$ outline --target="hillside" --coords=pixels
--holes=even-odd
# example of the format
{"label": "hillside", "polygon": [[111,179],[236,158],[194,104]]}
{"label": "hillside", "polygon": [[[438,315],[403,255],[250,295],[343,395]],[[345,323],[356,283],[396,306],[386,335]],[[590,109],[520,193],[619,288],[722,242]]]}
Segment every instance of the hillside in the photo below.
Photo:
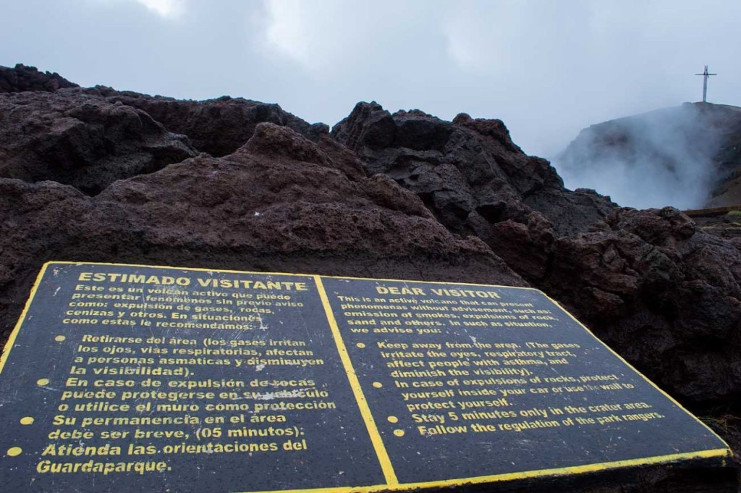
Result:
{"label": "hillside", "polygon": [[595,188],[610,195],[619,203],[638,207],[671,205],[683,209],[693,209],[737,205],[741,200],[741,108],[707,103],[686,103],[681,106],[663,109],[593,125],[581,131],[577,137],[557,159],[559,169],[571,185]]}
{"label": "hillside", "polygon": [[[738,428],[741,397],[741,238],[725,238],[699,228],[691,218],[674,208],[643,210],[623,208],[591,190],[569,191],[549,161],[527,155],[512,141],[504,122],[459,115],[450,123],[417,110],[389,113],[376,103],[360,103],[337,125],[310,124],[274,105],[236,98],[195,101],[146,96],[103,87],[81,88],[59,82],[59,76],[21,66],[0,71],[0,332],[4,341],[18,318],[40,266],[48,260],[133,263],[228,269],[535,286],[562,304],[603,340],[679,401],[707,419],[737,450],[741,444]],[[692,111],[735,115],[735,109],[692,106]],[[607,138],[603,147],[614,150],[615,142]]]}

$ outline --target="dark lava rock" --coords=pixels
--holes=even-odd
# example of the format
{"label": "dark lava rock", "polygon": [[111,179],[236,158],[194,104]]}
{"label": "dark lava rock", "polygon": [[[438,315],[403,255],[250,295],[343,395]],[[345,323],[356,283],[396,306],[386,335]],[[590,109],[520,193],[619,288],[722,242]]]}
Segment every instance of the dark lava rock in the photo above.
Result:
{"label": "dark lava rock", "polygon": [[672,207],[659,210],[615,209],[594,232],[557,240],[551,261],[551,271],[543,287],[571,308],[597,335],[671,393],[697,409],[715,406],[738,406],[741,395],[741,253],[737,245],[697,230],[695,222]]}
{"label": "dark lava rock", "polygon": [[690,211],[685,211],[686,214],[691,217],[702,231],[724,238],[741,242],[741,206],[736,206],[732,207],[725,207],[717,209],[710,209]]}
{"label": "dark lava rock", "polygon": [[115,182],[96,197],[88,197],[69,186],[50,181],[30,183],[12,179],[0,179],[0,251],[4,252],[0,270],[0,322],[4,339],[16,321],[40,266],[48,260],[121,262],[245,270],[312,273],[374,277],[481,282],[524,286],[525,282],[477,238],[459,239],[438,223],[418,198],[382,175],[366,178],[346,151],[326,136],[317,144],[287,128],[265,123],[258,125],[252,139],[234,153],[223,158],[195,157],[153,173]]}
{"label": "dark lava rock", "polygon": [[392,115],[376,103],[359,103],[349,117],[338,123],[332,130],[332,136],[355,151],[369,174],[384,173],[417,194],[444,225],[457,234],[479,236],[514,269],[531,282],[536,283],[546,275],[554,239],[588,231],[592,225],[602,220],[616,205],[591,190],[565,190],[561,179],[546,160],[525,155],[511,140],[507,129],[500,120],[473,119],[464,114],[458,115],[453,122],[447,122],[418,111],[401,111]]}
{"label": "dark lava rock", "polygon": [[552,223],[555,233],[563,235],[586,231],[590,225],[602,219],[615,205],[602,196],[586,191],[571,192],[563,188],[563,182],[546,160],[525,155],[512,141],[502,121],[474,119],[462,113],[452,122],[446,122],[416,110],[408,112],[401,111],[392,115],[376,103],[359,103],[348,117],[337,124],[332,131],[333,137],[357,153],[369,174],[384,173],[421,197],[440,221],[456,233],[486,236],[492,224],[510,219],[525,224],[531,212],[539,212]]}
{"label": "dark lava rock", "polygon": [[40,91],[53,92],[61,88],[78,87],[78,85],[70,82],[62,77],[57,73],[43,72],[38,71],[36,67],[27,67],[22,64],[18,64],[13,68],[4,67],[0,66],[0,93],[12,92],[35,91]]}
{"label": "dark lava rock", "polygon": [[159,96],[154,97],[128,92],[119,92],[100,87],[88,91],[104,94],[112,101],[119,101],[126,105],[143,110],[171,131],[187,135],[196,149],[218,157],[232,153],[247,142],[259,123],[266,122],[288,127],[308,137],[315,139],[328,132],[328,127],[323,124],[312,125],[285,111],[278,104],[269,104],[237,98],[224,97],[203,101],[178,100]]}
{"label": "dark lava rock", "polygon": [[146,113],[133,107],[84,93],[82,89],[61,89],[55,92],[28,92],[0,94],[0,177],[19,179],[28,182],[48,180],[70,185],[88,194],[97,194],[115,180],[152,172],[197,154],[184,136],[171,133]]}

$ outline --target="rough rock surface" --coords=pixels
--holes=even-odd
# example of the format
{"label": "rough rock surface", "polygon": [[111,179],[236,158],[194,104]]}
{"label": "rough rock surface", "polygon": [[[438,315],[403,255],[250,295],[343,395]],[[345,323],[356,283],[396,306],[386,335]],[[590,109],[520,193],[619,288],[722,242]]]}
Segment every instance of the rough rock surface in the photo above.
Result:
{"label": "rough rock surface", "polygon": [[323,124],[312,125],[285,111],[278,104],[268,104],[237,98],[224,97],[205,101],[188,101],[158,96],[154,97],[128,92],[118,92],[105,88],[99,87],[89,91],[108,96],[109,100],[137,108],[147,112],[152,118],[161,123],[170,131],[187,135],[197,150],[219,157],[230,154],[247,142],[260,122],[268,122],[288,127],[304,135],[315,139],[328,132],[328,127]]}
{"label": "rough rock surface", "polygon": [[693,211],[685,211],[696,223],[698,228],[707,233],[731,240],[741,241],[741,206],[735,206],[716,209],[709,209]]}
{"label": "rough rock surface", "polygon": [[48,180],[71,185],[88,194],[96,194],[115,180],[156,171],[171,163],[179,162],[197,154],[184,136],[171,133],[146,113],[133,107],[106,100],[102,97],[86,94],[80,89],[73,88],[49,92],[24,92],[0,94],[0,178],[15,178],[28,182]]}
{"label": "rough rock surface", "polygon": [[356,152],[363,162],[368,174],[384,173],[419,195],[442,222],[457,233],[485,235],[490,225],[509,219],[524,223],[533,212],[540,212],[560,234],[571,234],[588,229],[590,225],[604,217],[614,205],[608,199],[586,190],[571,192],[564,189],[562,180],[548,162],[540,158],[525,155],[511,140],[504,124],[498,120],[475,120],[464,114],[458,115],[453,122],[446,122],[416,110],[391,114],[376,103],[358,103],[349,117],[338,123],[332,130],[332,136]]}
{"label": "rough rock surface", "polygon": [[0,179],[0,251],[4,252],[0,273],[0,300],[2,332],[6,338],[28,295],[29,285],[45,260],[129,262],[220,268],[435,280],[463,280],[519,285],[527,284],[477,238],[458,239],[436,221],[418,198],[382,175],[366,178],[349,152],[325,136],[317,144],[287,128],[265,123],[258,125],[252,138],[233,154],[222,158],[203,156],[189,159],[154,173],[115,182],[96,197],[87,197],[72,187],[49,181],[30,183],[14,179]]}
{"label": "rough rock surface", "polygon": [[475,120],[464,114],[458,115],[453,122],[446,122],[416,110],[391,114],[375,103],[359,103],[349,117],[337,124],[332,131],[332,136],[352,149],[359,155],[368,174],[384,173],[417,194],[443,224],[456,233],[464,235],[476,235],[485,241],[516,270],[533,283],[547,275],[550,255],[555,238],[585,232],[594,224],[602,220],[617,205],[590,190],[567,191],[554,168],[545,160],[525,155],[511,140],[504,124],[498,120]]}
{"label": "rough rock surface", "polygon": [[741,258],[740,245],[699,231],[691,219],[674,208],[659,210],[616,209],[589,233],[570,238],[559,238],[554,245],[550,274],[543,284],[544,288],[573,308],[594,330],[599,336],[628,359],[634,362],[649,376],[686,402],[699,407],[736,405],[739,401],[741,377]]}
{"label": "rough rock surface", "polygon": [[57,73],[43,72],[38,71],[35,67],[28,67],[18,63],[13,69],[0,66],[0,93],[11,92],[36,91],[44,91],[53,92],[60,88],[77,87],[77,84],[72,83],[62,77]]}
{"label": "rough rock surface", "polygon": [[562,303],[604,340],[676,398],[704,415],[734,446],[738,445],[741,393],[741,242],[702,231],[689,217],[673,209],[639,211],[624,209],[589,190],[567,191],[548,161],[525,155],[511,140],[501,120],[475,120],[463,114],[449,123],[417,111],[389,113],[376,104],[361,103],[329,134],[323,125],[310,125],[272,105],[232,99],[195,102],[117,92],[106,88],[65,88],[45,93],[40,90],[0,94],[0,331],[3,340],[15,323],[42,263],[48,260],[119,262],[517,285],[535,285]]}

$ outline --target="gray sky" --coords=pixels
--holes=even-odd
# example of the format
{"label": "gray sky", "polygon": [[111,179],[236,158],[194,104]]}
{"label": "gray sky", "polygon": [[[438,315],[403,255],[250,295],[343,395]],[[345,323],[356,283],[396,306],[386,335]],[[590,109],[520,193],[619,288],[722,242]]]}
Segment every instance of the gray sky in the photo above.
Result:
{"label": "gray sky", "polygon": [[281,104],[283,108],[310,122],[321,121],[332,125],[349,113],[358,100],[375,100],[390,110],[418,108],[447,120],[464,111],[475,117],[500,118],[507,124],[516,143],[528,153],[548,157],[562,150],[581,128],[608,119],[701,99],[701,77],[693,76],[707,64],[719,75],[710,79],[709,101],[740,106],[741,1],[733,0],[595,0],[427,1],[269,0],[0,0],[0,65],[11,66],[18,62],[52,71],[84,86],[99,84],[151,94],[197,99],[228,95]]}

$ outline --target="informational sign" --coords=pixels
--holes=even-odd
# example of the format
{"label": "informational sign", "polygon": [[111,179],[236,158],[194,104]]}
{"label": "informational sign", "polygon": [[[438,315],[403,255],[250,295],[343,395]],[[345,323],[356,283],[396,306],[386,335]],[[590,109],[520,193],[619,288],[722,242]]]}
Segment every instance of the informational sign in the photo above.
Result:
{"label": "informational sign", "polygon": [[13,492],[184,491],[214,492],[331,489],[338,491],[402,490],[569,474],[688,460],[719,463],[731,453],[722,440],[626,363],[549,298],[537,290],[495,286],[107,264],[52,262],[44,267],[0,361],[0,489]]}

